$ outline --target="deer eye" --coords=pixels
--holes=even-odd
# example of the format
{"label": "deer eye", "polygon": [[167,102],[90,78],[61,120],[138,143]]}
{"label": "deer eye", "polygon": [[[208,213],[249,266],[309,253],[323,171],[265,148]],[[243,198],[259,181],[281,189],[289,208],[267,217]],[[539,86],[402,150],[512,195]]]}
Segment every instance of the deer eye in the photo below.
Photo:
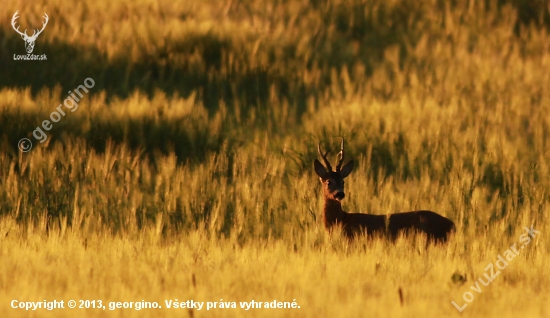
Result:
{"label": "deer eye", "polygon": [[328,186],[332,185],[332,181],[330,180],[328,180],[327,183],[327,185],[330,185]]}

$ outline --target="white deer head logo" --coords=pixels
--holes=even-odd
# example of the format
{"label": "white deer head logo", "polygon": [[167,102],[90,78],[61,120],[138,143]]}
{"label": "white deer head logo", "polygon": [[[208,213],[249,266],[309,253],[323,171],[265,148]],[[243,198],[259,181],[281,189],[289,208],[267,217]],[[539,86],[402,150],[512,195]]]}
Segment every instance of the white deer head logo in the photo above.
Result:
{"label": "white deer head logo", "polygon": [[41,34],[48,22],[49,18],[47,14],[44,15],[45,21],[41,30],[39,31],[35,29],[32,36],[29,37],[26,33],[26,29],[25,32],[23,32],[19,31],[19,27],[16,28],[15,23],[18,17],[18,11],[16,11],[16,12],[13,16],[11,23],[14,30],[21,35],[21,36],[25,42],[25,46],[27,53],[32,53],[34,48],[35,42],[39,34]]}

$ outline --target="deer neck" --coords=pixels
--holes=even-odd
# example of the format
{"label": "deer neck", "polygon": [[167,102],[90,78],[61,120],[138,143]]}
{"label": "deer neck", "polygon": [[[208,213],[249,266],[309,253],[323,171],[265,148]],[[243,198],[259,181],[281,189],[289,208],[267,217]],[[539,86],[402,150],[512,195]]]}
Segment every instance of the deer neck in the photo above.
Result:
{"label": "deer neck", "polygon": [[325,198],[324,208],[324,212],[323,216],[324,216],[325,227],[328,229],[335,225],[336,223],[340,223],[344,217],[345,213],[342,209],[340,202],[336,200]]}

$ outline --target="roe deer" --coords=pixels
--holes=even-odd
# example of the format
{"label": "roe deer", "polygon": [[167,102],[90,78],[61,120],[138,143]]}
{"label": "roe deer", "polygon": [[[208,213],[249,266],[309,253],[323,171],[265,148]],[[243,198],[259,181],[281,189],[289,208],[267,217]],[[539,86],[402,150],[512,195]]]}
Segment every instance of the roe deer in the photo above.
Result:
{"label": "roe deer", "polygon": [[341,138],[341,149],[338,154],[339,160],[334,172],[326,156],[328,151],[323,154],[319,143],[318,152],[323,161],[325,166],[316,159],[314,163],[315,172],[319,177],[322,184],[324,199],[324,207],[323,216],[325,227],[329,232],[336,225],[341,225],[345,235],[350,239],[359,234],[365,233],[369,236],[378,235],[385,235],[395,240],[401,233],[423,232],[427,234],[427,242],[442,243],[446,242],[451,232],[455,231],[455,224],[450,220],[434,212],[424,210],[398,213],[386,215],[380,215],[357,213],[348,213],[342,210],[341,201],[345,197],[344,188],[344,180],[353,170],[354,162],[350,161],[342,167],[344,159],[344,139]]}

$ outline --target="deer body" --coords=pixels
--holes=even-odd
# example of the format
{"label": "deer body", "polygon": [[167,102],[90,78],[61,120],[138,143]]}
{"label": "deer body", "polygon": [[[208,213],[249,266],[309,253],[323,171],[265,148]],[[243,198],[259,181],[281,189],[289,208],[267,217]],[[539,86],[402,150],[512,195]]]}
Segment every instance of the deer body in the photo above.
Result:
{"label": "deer body", "polygon": [[395,240],[400,234],[411,234],[421,232],[426,234],[429,242],[446,242],[451,232],[455,231],[455,226],[452,221],[434,212],[425,210],[397,213],[386,215],[380,215],[357,213],[349,213],[342,210],[341,201],[345,196],[344,191],[344,180],[352,171],[354,163],[350,161],[342,167],[344,155],[343,138],[341,142],[340,159],[335,172],[326,158],[327,151],[323,156],[319,144],[318,151],[325,164],[326,168],[316,159],[314,163],[315,170],[323,186],[323,192],[325,201],[323,215],[325,228],[330,231],[336,226],[341,226],[344,234],[350,239],[364,233],[371,237],[376,235],[385,236]]}

